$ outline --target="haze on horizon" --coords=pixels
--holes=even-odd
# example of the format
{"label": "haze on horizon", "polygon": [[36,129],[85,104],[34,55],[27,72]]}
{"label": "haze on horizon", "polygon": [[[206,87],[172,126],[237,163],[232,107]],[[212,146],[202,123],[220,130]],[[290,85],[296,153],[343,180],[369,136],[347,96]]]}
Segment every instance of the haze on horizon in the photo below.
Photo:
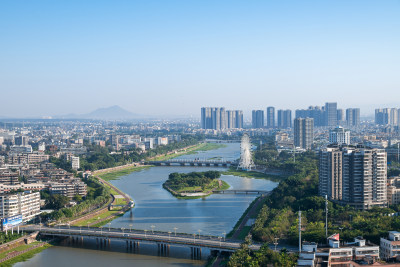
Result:
{"label": "haze on horizon", "polygon": [[288,109],[305,108],[311,105],[322,105],[326,102],[338,102],[338,108],[360,107],[362,115],[371,114],[377,107],[399,107],[400,89],[400,0],[312,1],[108,1],[17,1],[7,0],[0,3],[0,117],[51,116],[72,113],[88,113],[98,108],[118,105],[134,113],[153,115],[189,115],[200,116],[200,106],[224,106],[228,109],[241,109],[247,112],[253,109],[265,109],[268,105]]}

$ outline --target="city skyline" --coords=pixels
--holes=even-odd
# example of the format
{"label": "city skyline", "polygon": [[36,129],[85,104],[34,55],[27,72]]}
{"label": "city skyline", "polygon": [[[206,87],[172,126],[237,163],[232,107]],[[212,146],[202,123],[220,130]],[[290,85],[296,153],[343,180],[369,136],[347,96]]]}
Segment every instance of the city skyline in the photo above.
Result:
{"label": "city skyline", "polygon": [[102,107],[118,105],[134,113],[156,116],[160,114],[175,116],[182,114],[197,116],[199,106],[228,106],[234,110],[243,110],[246,114],[253,109],[263,109],[267,106],[274,106],[278,109],[294,109],[325,102],[339,102],[342,108],[361,108],[362,116],[373,115],[375,108],[397,107],[393,99],[400,97],[398,70],[400,37],[397,33],[400,25],[398,1],[361,1],[326,3],[290,1],[286,3],[207,1],[199,3],[161,2],[83,2],[77,1],[46,3],[39,1],[23,4],[13,1],[2,1],[0,27],[2,31],[0,77],[2,99],[15,99],[15,101],[3,101],[0,107],[0,117],[52,116],[72,113],[83,114]]}

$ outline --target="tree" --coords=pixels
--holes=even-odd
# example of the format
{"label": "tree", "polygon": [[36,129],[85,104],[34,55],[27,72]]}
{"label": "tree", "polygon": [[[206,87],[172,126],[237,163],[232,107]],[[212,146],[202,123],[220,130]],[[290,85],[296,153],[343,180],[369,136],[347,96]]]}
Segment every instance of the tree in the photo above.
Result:
{"label": "tree", "polygon": [[51,209],[58,209],[56,210],[63,208],[69,203],[69,199],[68,197],[57,194],[53,194],[55,195],[51,195],[47,202],[46,206]]}

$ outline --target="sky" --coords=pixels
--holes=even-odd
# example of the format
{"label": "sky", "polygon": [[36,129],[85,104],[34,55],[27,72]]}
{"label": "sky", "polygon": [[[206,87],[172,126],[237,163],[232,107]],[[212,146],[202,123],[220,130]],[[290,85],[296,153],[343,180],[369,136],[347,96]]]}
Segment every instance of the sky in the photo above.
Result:
{"label": "sky", "polygon": [[49,116],[72,113],[83,114],[101,107],[116,105],[138,114],[199,117],[201,106],[222,106],[228,109],[239,109],[249,112],[253,109],[264,109],[268,106],[287,109],[306,108],[311,105],[322,105],[326,102],[338,102],[338,108],[359,107],[362,115],[372,114],[375,107],[400,107],[400,0],[346,0],[324,1],[272,0],[266,1],[206,0],[114,1],[90,0],[27,1],[1,0],[0,5],[0,117],[16,117]]}

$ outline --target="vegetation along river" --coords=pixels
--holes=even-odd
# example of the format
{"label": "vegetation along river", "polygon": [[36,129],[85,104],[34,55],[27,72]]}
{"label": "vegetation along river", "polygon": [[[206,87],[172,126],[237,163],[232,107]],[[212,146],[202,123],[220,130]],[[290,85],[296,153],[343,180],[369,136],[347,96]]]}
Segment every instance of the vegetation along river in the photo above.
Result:
{"label": "vegetation along river", "polygon": [[[251,202],[255,199],[257,195],[231,194],[214,194],[206,198],[198,199],[177,199],[161,187],[171,172],[187,172],[213,170],[227,170],[220,167],[190,167],[172,166],[162,167],[154,167],[129,174],[111,182],[116,186],[131,196],[134,200],[136,205],[133,210],[111,222],[111,227],[119,227],[141,229],[152,230],[152,224],[154,230],[169,231],[174,232],[176,227],[176,232],[193,233],[204,235],[216,235],[220,236],[231,231],[235,224]],[[171,247],[170,257],[157,257],[157,250],[155,246],[143,244],[140,249],[140,254],[126,253],[125,243],[113,242],[111,248],[106,251],[97,249],[95,241],[85,240],[84,245],[80,248],[64,246],[54,246],[36,255],[26,262],[17,263],[13,266],[56,266],[80,266],[202,266],[208,255],[209,251],[203,251],[202,260],[190,260],[190,248]],[[214,150],[199,152],[195,154],[180,156],[179,159],[215,159],[234,160],[240,157],[240,143],[228,143],[225,147]],[[248,189],[271,190],[277,186],[276,182],[264,179],[254,179],[222,174],[221,179],[225,181],[234,189]]]}

